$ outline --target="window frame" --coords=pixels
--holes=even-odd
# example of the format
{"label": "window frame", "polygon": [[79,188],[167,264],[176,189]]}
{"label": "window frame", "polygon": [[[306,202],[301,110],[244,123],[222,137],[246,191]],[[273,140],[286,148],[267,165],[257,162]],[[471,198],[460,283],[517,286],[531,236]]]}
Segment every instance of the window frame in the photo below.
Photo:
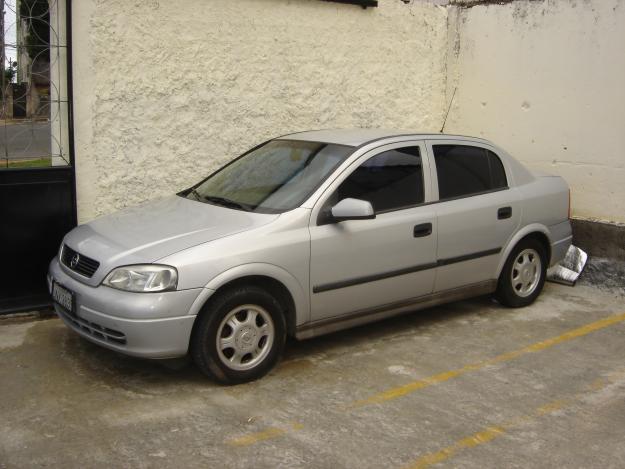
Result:
{"label": "window frame", "polygon": [[[496,149],[488,145],[475,142],[460,140],[452,140],[443,139],[439,140],[427,140],[427,149],[430,162],[431,179],[436,203],[440,203],[468,198],[508,190],[510,189],[511,173],[506,159],[502,157]],[[506,186],[473,193],[469,194],[446,198],[440,198],[438,179],[438,173],[435,160],[434,149],[436,145],[449,145],[473,147],[492,152],[498,158],[502,165],[506,179]]]}
{"label": "window frame", "polygon": [[374,157],[387,151],[407,147],[418,147],[421,159],[423,189],[424,195],[423,202],[399,208],[380,211],[375,213],[376,217],[386,214],[400,211],[413,209],[417,207],[428,205],[435,202],[431,178],[431,167],[429,155],[425,140],[408,140],[404,141],[383,144],[368,150],[351,162],[344,168],[339,167],[336,172],[331,176],[334,178],[319,197],[314,205],[312,217],[313,225],[321,225],[328,224],[323,213],[328,209],[327,204],[334,193],[342,183],[346,179],[362,164]]}

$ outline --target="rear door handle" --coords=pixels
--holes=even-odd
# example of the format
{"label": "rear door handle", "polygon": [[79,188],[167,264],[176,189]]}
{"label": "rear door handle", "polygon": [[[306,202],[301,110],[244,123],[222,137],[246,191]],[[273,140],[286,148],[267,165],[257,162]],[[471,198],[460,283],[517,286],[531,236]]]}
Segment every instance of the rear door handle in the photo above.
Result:
{"label": "rear door handle", "polygon": [[510,207],[503,207],[498,209],[497,216],[498,219],[506,219],[511,218],[512,214],[512,208]]}
{"label": "rear door handle", "polygon": [[414,238],[429,236],[432,232],[432,224],[430,223],[423,223],[425,224],[421,224],[414,226],[413,233]]}

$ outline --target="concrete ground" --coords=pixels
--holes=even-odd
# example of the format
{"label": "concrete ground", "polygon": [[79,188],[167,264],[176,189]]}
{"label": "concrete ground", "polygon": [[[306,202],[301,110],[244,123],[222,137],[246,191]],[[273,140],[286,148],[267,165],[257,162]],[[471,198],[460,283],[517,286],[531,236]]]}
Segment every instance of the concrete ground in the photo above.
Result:
{"label": "concrete ground", "polygon": [[48,122],[42,122],[25,120],[23,121],[14,121],[7,125],[0,124],[0,151],[3,159],[6,154],[9,160],[15,160],[48,157],[51,155],[51,124]]}
{"label": "concrete ground", "polygon": [[[625,291],[619,286],[595,286],[586,281],[573,288],[549,283],[536,304],[524,309],[504,309],[487,298],[455,303],[306,342],[288,344],[285,360],[268,376],[258,382],[227,388],[206,380],[192,365],[176,362],[161,363],[128,358],[100,348],[78,337],[57,319],[26,322],[0,320],[0,467],[131,467],[336,468],[471,467],[625,467]],[[595,268],[593,276],[601,276],[602,269]]]}

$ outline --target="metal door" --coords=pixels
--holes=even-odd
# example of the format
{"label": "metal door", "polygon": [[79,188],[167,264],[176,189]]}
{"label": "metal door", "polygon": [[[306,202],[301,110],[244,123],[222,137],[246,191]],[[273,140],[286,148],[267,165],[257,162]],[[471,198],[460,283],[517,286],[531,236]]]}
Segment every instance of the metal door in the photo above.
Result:
{"label": "metal door", "polygon": [[[2,101],[0,131],[0,247],[2,266],[0,273],[0,314],[41,308],[50,305],[46,282],[47,265],[56,253],[62,238],[76,223],[75,175],[73,161],[71,114],[71,69],[70,0],[21,0],[17,2],[2,1],[5,13],[2,28]],[[22,112],[14,113],[15,106]]]}
{"label": "metal door", "polygon": [[[517,228],[520,220],[520,206],[516,189],[505,187],[488,193],[474,194],[450,200],[441,200],[435,204],[438,227],[437,261],[438,265],[434,292],[439,292],[494,279],[502,251]],[[469,142],[453,140],[427,141],[433,185],[438,198],[438,178],[433,147],[437,145],[445,145],[473,147],[495,151],[486,144],[476,144]]]}

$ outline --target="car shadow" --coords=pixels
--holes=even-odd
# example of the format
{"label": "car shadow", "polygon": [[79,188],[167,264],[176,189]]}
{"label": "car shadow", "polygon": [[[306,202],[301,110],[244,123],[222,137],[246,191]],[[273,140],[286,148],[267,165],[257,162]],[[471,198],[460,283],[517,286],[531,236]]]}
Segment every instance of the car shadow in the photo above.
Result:
{"label": "car shadow", "polygon": [[395,337],[401,334],[412,334],[422,328],[434,325],[440,325],[467,315],[474,315],[478,312],[489,313],[495,308],[502,308],[488,296],[484,296],[420,310],[410,311],[400,315],[306,340],[300,341],[289,339],[283,357],[283,362],[303,359],[310,355],[320,353],[330,354],[346,347],[355,347],[381,341]]}
{"label": "car shadow", "polygon": [[[63,339],[64,355],[73,357],[74,366],[80,368],[79,373],[85,374],[105,385],[147,394],[160,394],[186,385],[193,387],[200,386],[205,389],[224,387],[204,376],[194,365],[189,357],[163,360],[151,360],[132,357],[98,346],[70,331],[63,328]],[[287,341],[282,360],[271,373],[272,378],[304,374],[311,371],[310,367],[316,365],[306,359],[313,355],[341,356],[341,351],[348,347],[368,346],[373,342],[388,340],[401,334],[417,334],[419,329],[434,325],[438,325],[469,315],[492,313],[493,309],[501,309],[489,296],[471,299],[407,313],[399,316],[302,341],[291,339]],[[242,386],[254,386],[253,382]],[[300,366],[306,360],[306,366]]]}

